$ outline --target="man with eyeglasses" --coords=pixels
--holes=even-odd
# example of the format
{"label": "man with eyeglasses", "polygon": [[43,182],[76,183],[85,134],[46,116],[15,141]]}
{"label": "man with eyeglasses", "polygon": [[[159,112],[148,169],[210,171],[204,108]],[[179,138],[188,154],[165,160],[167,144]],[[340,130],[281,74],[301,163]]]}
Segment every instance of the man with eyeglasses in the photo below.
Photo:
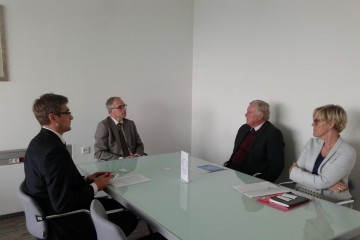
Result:
{"label": "man with eyeglasses", "polygon": [[[112,178],[109,172],[97,172],[85,177],[81,176],[70,154],[67,150],[63,136],[64,133],[71,130],[71,123],[73,117],[67,105],[68,99],[64,96],[48,93],[35,100],[32,110],[41,127],[40,132],[33,138],[28,147],[25,156],[24,167],[25,173],[24,192],[32,197],[39,204],[46,215],[59,214],[81,209],[89,209],[95,194],[106,187]],[[89,214],[85,213],[80,213],[47,221],[48,229],[46,239],[96,239],[96,232]],[[136,216],[127,210],[122,212],[113,214],[108,218],[122,228],[127,236],[136,228],[138,221]],[[122,206],[112,199],[98,198],[108,211]]]}
{"label": "man with eyeglasses", "polygon": [[97,159],[104,160],[127,158],[130,158],[144,155],[144,146],[136,128],[134,121],[130,120],[126,118],[127,106],[120,97],[110,97],[106,102],[106,106],[109,116],[100,122],[98,124],[95,134],[94,155]]}

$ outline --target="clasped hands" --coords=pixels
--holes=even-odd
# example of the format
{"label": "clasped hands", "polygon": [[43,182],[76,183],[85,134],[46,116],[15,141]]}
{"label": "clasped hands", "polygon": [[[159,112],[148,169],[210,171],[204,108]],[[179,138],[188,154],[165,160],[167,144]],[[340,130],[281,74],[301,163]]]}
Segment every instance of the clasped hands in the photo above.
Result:
{"label": "clasped hands", "polygon": [[[341,192],[346,191],[348,190],[348,186],[344,183],[340,181],[336,183],[332,186],[328,188],[331,190],[331,191],[340,193]],[[299,167],[297,163],[295,162],[290,166],[289,171],[289,175],[290,173],[294,167]]]}
{"label": "clasped hands", "polygon": [[86,179],[87,182],[90,183],[95,183],[97,186],[98,190],[103,190],[109,183],[111,181],[113,177],[110,172],[96,172],[92,174],[87,176]]}
{"label": "clasped hands", "polygon": [[130,153],[129,155],[124,158],[132,158],[141,157],[137,154]]}

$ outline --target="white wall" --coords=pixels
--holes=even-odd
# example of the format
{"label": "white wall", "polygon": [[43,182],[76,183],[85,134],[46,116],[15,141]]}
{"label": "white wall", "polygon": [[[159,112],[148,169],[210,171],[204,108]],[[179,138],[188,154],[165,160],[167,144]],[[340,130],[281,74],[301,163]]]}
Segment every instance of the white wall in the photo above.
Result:
{"label": "white wall", "polygon": [[[77,162],[92,161],[93,147],[90,155],[80,155],[80,147],[86,145],[94,146],[93,136],[97,122],[106,116],[104,104],[107,97],[120,94],[129,105],[128,116],[135,121],[148,153],[154,154],[183,150],[191,151],[193,155],[218,163],[228,160],[232,150],[234,138],[239,126],[245,122],[244,115],[249,101],[260,98],[271,103],[271,121],[283,131],[286,143],[286,155],[288,164],[297,158],[304,144],[311,136],[312,110],[317,106],[328,103],[340,104],[348,111],[349,123],[342,136],[355,147],[359,155],[360,111],[358,96],[360,65],[360,27],[360,1],[320,0],[271,0],[237,0],[195,0],[194,9],[192,0],[153,0],[149,1],[135,0],[76,0],[34,0],[30,1],[12,0],[0,0],[4,8],[8,60],[10,81],[0,83],[0,150],[25,148],[30,140],[38,132],[39,127],[31,111],[32,100],[46,92],[53,92],[69,96],[69,105],[75,117],[72,131],[65,134],[67,142],[73,144],[74,157]],[[10,174],[1,174],[0,181],[7,182]],[[285,170],[283,178],[288,177]]]}
{"label": "white wall", "polygon": [[149,154],[161,153],[183,149],[190,150],[191,112],[192,37],[193,7],[192,1],[177,1],[155,0],[150,1],[88,0],[71,1],[39,0],[26,1],[16,0],[0,0],[0,4],[4,5],[9,75],[10,82],[0,82],[1,109],[0,128],[0,150],[26,147],[31,139],[39,130],[39,126],[31,111],[32,102],[43,93],[52,92],[65,95],[69,98],[69,106],[74,116],[72,131],[64,135],[68,143],[73,144],[75,160],[92,160],[92,155],[80,155],[80,146],[87,145],[93,147],[96,124],[107,116],[105,102],[108,97],[115,95],[121,95],[128,104],[128,117],[136,122],[140,134],[144,142],[146,150]]}
{"label": "white wall", "polygon": [[[359,104],[360,74],[360,1],[318,0],[305,1],[301,0],[253,0],[224,1],[216,0],[195,0],[194,13],[194,32],[192,132],[192,154],[217,163],[222,163],[228,160],[231,154],[235,137],[238,129],[245,121],[244,115],[249,102],[255,99],[262,99],[270,103],[272,115],[270,120],[282,130],[286,143],[286,157],[287,165],[297,159],[305,143],[312,135],[312,112],[314,108],[324,104],[332,103],[342,105],[348,113],[348,126],[341,135],[344,139],[352,144],[360,156],[360,108]],[[282,178],[288,179],[287,166]],[[356,173],[360,168],[357,163]],[[355,176],[358,183],[360,176]]]}
{"label": "white wall", "polygon": [[[52,92],[69,97],[69,106],[74,116],[72,130],[64,135],[66,142],[73,145],[73,155],[76,162],[88,162],[93,160],[94,133],[98,122],[107,116],[105,101],[109,96],[120,95],[128,105],[128,118],[135,120],[147,154],[157,154],[182,150],[191,151],[191,107],[193,16],[193,0],[153,0],[149,1],[135,0],[76,0],[33,0],[29,1],[15,0],[0,0],[0,4],[4,6],[5,30],[9,71],[9,81],[0,83],[0,133],[0,150],[26,148],[29,142],[38,132],[40,128],[31,110],[33,101],[43,93]],[[15,177],[19,179],[24,176],[10,176],[10,172],[0,176],[0,182],[6,182]],[[80,155],[80,148],[87,145],[91,146],[91,155]],[[0,195],[0,204],[6,204]],[[11,194],[15,195],[15,189],[11,189]]]}

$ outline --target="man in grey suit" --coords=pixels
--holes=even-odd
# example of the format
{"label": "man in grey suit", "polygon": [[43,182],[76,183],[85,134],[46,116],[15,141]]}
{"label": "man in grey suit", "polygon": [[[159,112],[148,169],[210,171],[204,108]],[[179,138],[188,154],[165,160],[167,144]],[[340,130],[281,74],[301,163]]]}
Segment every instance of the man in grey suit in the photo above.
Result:
{"label": "man in grey suit", "polygon": [[105,160],[136,157],[144,155],[144,146],[133,121],[126,118],[127,104],[119,97],[110,97],[106,102],[106,107],[110,116],[98,123],[98,125],[95,134],[94,156],[101,160]]}

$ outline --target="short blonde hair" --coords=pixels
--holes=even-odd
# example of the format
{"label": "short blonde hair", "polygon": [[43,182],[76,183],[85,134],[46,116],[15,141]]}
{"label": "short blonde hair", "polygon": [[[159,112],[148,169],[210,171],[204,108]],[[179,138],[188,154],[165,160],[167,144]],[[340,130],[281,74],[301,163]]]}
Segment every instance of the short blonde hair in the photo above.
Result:
{"label": "short blonde hair", "polygon": [[334,123],[334,127],[336,131],[340,133],[341,132],[345,129],[347,122],[347,115],[345,111],[342,107],[338,105],[329,104],[316,108],[313,113],[313,119],[315,119]]}

